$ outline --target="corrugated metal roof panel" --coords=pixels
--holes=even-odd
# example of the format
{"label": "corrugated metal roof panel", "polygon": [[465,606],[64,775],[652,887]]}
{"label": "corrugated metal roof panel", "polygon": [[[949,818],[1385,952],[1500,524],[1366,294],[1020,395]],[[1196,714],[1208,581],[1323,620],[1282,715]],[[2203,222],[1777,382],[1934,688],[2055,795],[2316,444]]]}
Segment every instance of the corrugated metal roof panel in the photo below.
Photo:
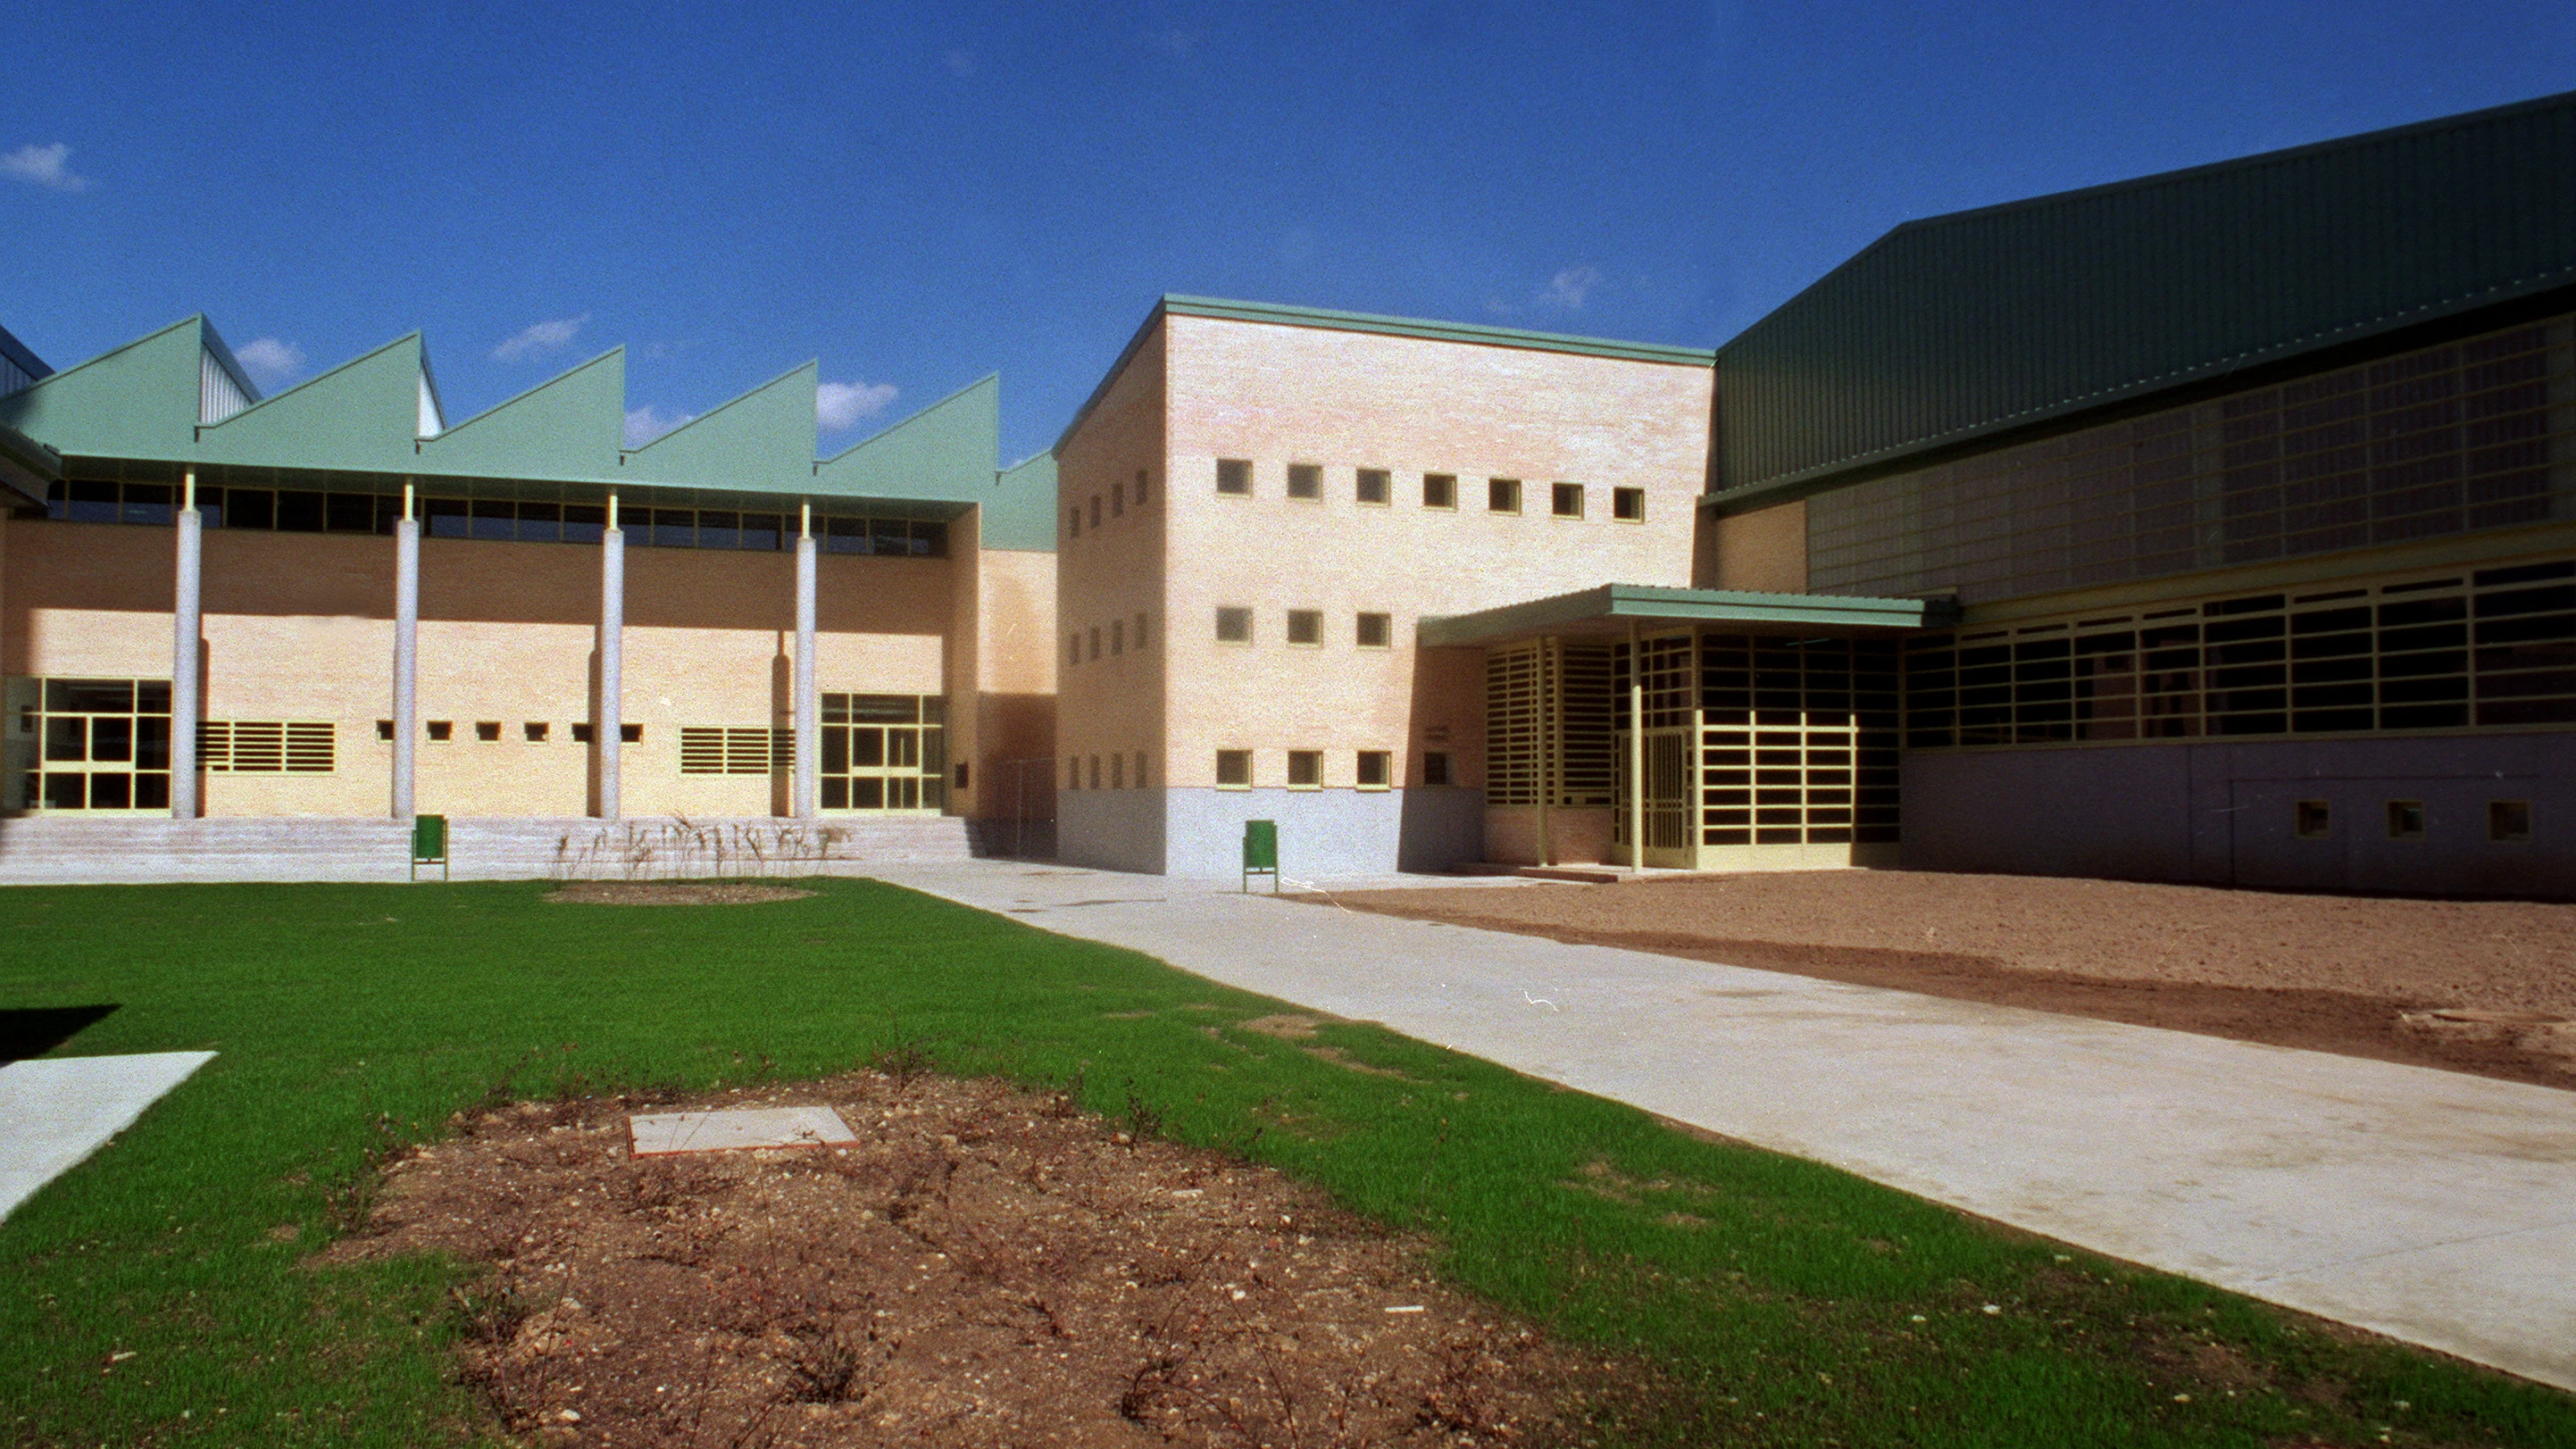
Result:
{"label": "corrugated metal roof panel", "polygon": [[1719,486],[1786,494],[1944,445],[2118,402],[2244,367],[2576,284],[2576,92],[2519,105],[2102,187],[1904,224],[1720,349]]}

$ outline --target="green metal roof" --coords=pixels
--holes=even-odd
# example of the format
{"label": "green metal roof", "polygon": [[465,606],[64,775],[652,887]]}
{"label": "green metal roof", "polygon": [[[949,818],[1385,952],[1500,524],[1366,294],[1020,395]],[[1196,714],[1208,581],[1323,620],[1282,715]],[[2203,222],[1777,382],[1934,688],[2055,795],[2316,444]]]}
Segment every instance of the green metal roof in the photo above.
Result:
{"label": "green metal roof", "polygon": [[[331,476],[351,487],[401,478],[456,481],[502,496],[539,484],[652,490],[673,500],[710,494],[763,500],[826,497],[871,500],[905,516],[952,516],[968,505],[981,506],[986,547],[1052,550],[1053,480],[1025,470],[998,471],[999,381],[991,375],[826,460],[815,458],[817,366],[809,361],[637,448],[622,446],[625,352],[613,349],[455,426],[441,428],[422,338],[412,333],[272,397],[260,398],[204,317],[192,317],[0,399],[0,429],[25,440],[26,471],[79,459],[77,466],[194,465],[232,476],[268,471]],[[229,378],[239,398],[208,400],[210,368]]]}
{"label": "green metal roof", "polygon": [[1418,626],[1418,642],[1425,647],[1485,645],[1548,635],[1623,635],[1631,624],[1643,626],[1699,623],[1731,626],[1754,632],[1828,631],[1846,633],[1917,629],[1926,625],[1926,600],[1769,593],[1608,584],[1596,588],[1455,616],[1425,617]]}
{"label": "green metal roof", "polygon": [[1885,471],[1937,449],[2050,424],[2318,351],[2576,288],[2576,91],[2507,107],[1902,225],[1719,349],[1718,507],[1757,506]]}
{"label": "green metal roof", "polygon": [[1248,322],[1385,335],[1700,367],[1711,366],[1715,355],[1711,350],[1530,331],[1461,323],[1166,293],[1159,299],[1094,390],[1058,436],[1058,450],[1090,414],[1157,324],[1169,314]]}

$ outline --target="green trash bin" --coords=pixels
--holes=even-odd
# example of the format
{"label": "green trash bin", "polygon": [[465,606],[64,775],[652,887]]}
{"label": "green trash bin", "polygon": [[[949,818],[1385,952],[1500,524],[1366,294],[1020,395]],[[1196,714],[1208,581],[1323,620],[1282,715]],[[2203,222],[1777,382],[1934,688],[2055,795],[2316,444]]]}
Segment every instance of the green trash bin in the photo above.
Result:
{"label": "green trash bin", "polygon": [[1242,892],[1248,893],[1250,877],[1257,874],[1266,874],[1272,879],[1274,895],[1279,891],[1279,863],[1277,826],[1273,820],[1247,820],[1245,826],[1242,848]]}
{"label": "green trash bin", "polygon": [[447,823],[443,815],[416,815],[411,838],[411,880],[418,881],[420,869],[426,865],[435,865],[440,869],[442,881],[449,878]]}

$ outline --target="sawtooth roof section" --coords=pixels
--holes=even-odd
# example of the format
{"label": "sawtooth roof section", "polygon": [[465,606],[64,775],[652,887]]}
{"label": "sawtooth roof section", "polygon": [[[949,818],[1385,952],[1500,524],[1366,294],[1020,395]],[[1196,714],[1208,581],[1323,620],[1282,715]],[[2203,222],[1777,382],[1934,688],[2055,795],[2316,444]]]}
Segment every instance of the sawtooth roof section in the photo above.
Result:
{"label": "sawtooth roof section", "polygon": [[198,426],[192,461],[248,466],[366,472],[401,473],[414,468],[423,358],[420,333],[412,333],[281,393],[260,401],[215,423]]}
{"label": "sawtooth roof section", "polygon": [[1053,480],[1041,497],[993,466],[999,447],[999,377],[991,374],[814,466],[814,493],[835,496],[883,496],[977,504],[983,508],[980,531],[984,547],[1041,551],[1052,549]]}
{"label": "sawtooth roof section", "polygon": [[614,476],[621,464],[625,352],[620,346],[416,444],[417,462],[411,466],[421,474],[582,481]]}
{"label": "sawtooth roof section", "polygon": [[2521,104],[1902,225],[1719,349],[1718,506],[1783,500],[1900,467],[1909,458],[1990,435],[2016,432],[2378,335],[2576,287],[2576,91]]}
{"label": "sawtooth roof section", "polygon": [[809,361],[622,455],[622,473],[633,481],[790,494],[810,492],[813,486],[818,363]]}
{"label": "sawtooth roof section", "polygon": [[195,434],[201,407],[201,374],[211,332],[202,316],[193,316],[56,374],[0,400],[0,422],[61,455],[186,460],[196,455]]}
{"label": "sawtooth roof section", "polygon": [[983,547],[1048,553],[1055,550],[1054,509],[1057,497],[1058,465],[1053,451],[1043,451],[998,472],[995,482],[1002,501],[985,509]]}

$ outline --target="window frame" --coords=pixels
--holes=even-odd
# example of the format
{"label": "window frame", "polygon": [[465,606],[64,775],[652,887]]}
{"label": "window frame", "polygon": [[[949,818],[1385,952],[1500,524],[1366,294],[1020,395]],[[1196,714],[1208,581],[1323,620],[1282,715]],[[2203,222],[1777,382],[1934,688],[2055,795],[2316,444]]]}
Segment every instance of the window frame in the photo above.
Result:
{"label": "window frame", "polygon": [[2293,833],[2295,838],[2316,840],[2332,838],[2332,817],[2331,802],[2325,800],[2303,799],[2294,802]]}
{"label": "window frame", "polygon": [[2387,837],[2393,841],[2421,841],[2429,838],[2429,823],[2424,801],[2419,799],[2390,799],[2385,802],[2385,821]]}
{"label": "window frame", "polygon": [[[1214,643],[1234,647],[1251,647],[1256,641],[1257,633],[1253,607],[1246,605],[1220,605],[1215,606],[1214,629]],[[1231,615],[1231,621],[1239,621],[1241,625],[1240,638],[1227,638],[1227,627]]]}
{"label": "window frame", "polygon": [[[1518,516],[1524,512],[1523,480],[1517,478],[1488,476],[1488,502],[1487,511],[1489,515]],[[1504,506],[1501,500],[1509,499],[1508,506]]]}
{"label": "window frame", "polygon": [[[1215,751],[1214,774],[1215,788],[1230,790],[1249,790],[1254,787],[1255,773],[1252,749],[1220,748]],[[1229,781],[1227,778],[1229,763],[1239,764],[1241,779]]]}
{"label": "window frame", "polygon": [[[1354,752],[1354,790],[1382,793],[1393,790],[1394,770],[1394,756],[1392,751],[1381,749],[1362,749]],[[1376,765],[1377,779],[1373,782],[1368,779],[1372,760]]]}
{"label": "window frame", "polygon": [[[1286,609],[1282,641],[1291,648],[1322,648],[1324,641],[1323,611],[1319,609]],[[1302,624],[1310,637],[1302,638],[1298,637]]]}
{"label": "window frame", "polygon": [[[1219,497],[1250,498],[1255,494],[1252,460],[1235,458],[1220,458],[1216,460],[1215,493]],[[1230,473],[1239,471],[1240,487],[1227,487]]]}
{"label": "window frame", "polygon": [[[1324,760],[1326,752],[1320,749],[1291,749],[1286,752],[1286,774],[1285,787],[1294,790],[1320,790],[1324,788]],[[1297,779],[1302,765],[1311,767],[1313,779],[1301,782]]]}
{"label": "window frame", "polygon": [[[1392,648],[1393,630],[1393,617],[1390,612],[1362,610],[1354,613],[1354,648],[1383,650]],[[1368,636],[1371,620],[1378,621],[1380,637],[1373,642]]]}
{"label": "window frame", "polygon": [[1642,524],[1646,521],[1647,490],[1640,486],[1618,486],[1612,488],[1612,522]]}
{"label": "window frame", "polygon": [[[2534,837],[2532,804],[2529,800],[2492,799],[2488,802],[2487,819],[2487,841],[2498,844],[2528,844]],[[2514,828],[2507,825],[2518,814],[2519,823]]]}
{"label": "window frame", "polygon": [[[1588,502],[1588,488],[1584,484],[1558,481],[1550,483],[1550,513],[1553,518],[1580,522],[1586,517]],[[1570,497],[1573,506],[1570,511],[1564,506]]]}
{"label": "window frame", "polygon": [[[1392,498],[1392,473],[1389,469],[1360,467],[1354,470],[1354,503],[1359,506],[1374,507],[1390,507]],[[1372,479],[1378,496],[1371,498],[1369,494]]]}
{"label": "window frame", "polygon": [[[1422,506],[1425,510],[1457,512],[1457,474],[1426,472],[1422,476]],[[1441,483],[1441,501],[1434,501],[1434,482]]]}
{"label": "window frame", "polygon": [[1323,465],[1312,463],[1290,462],[1286,468],[1285,497],[1290,500],[1320,503],[1324,500]]}
{"label": "window frame", "polygon": [[[1453,752],[1446,750],[1426,750],[1418,752],[1421,763],[1422,784],[1427,787],[1450,787],[1456,784],[1455,760]],[[1437,773],[1440,778],[1434,779],[1434,761],[1438,766]]]}

